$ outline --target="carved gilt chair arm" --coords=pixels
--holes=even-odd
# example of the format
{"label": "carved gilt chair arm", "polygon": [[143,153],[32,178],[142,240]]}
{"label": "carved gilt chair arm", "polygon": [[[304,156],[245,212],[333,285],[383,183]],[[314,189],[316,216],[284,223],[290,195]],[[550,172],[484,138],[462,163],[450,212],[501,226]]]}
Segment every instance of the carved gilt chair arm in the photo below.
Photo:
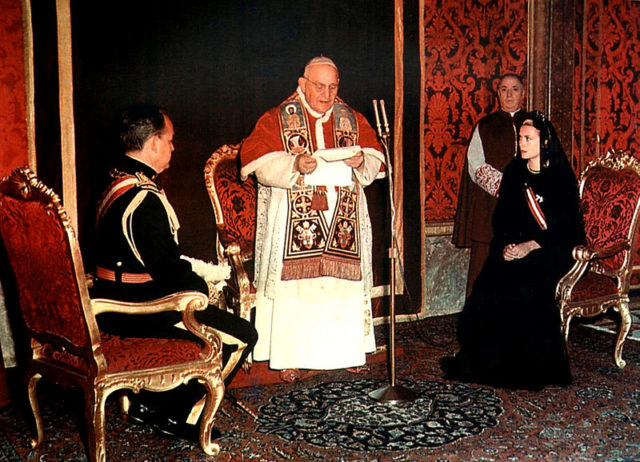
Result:
{"label": "carved gilt chair arm", "polygon": [[91,299],[93,311],[95,315],[107,312],[114,312],[128,314],[149,314],[170,311],[184,312],[188,306],[192,306],[196,310],[203,310],[207,308],[208,304],[206,295],[197,291],[181,291],[153,300],[141,302],[129,302],[110,299],[98,298]]}
{"label": "carved gilt chair arm", "polygon": [[575,285],[585,272],[589,265],[589,260],[576,258],[576,261],[570,270],[561,278],[556,287],[556,292],[555,296],[557,302],[569,301],[571,297],[571,293]]}
{"label": "carved gilt chair arm", "polygon": [[109,312],[114,312],[126,314],[150,314],[168,311],[176,311],[182,313],[182,326],[177,325],[184,328],[199,338],[205,343],[205,359],[210,360],[222,349],[222,342],[219,336],[215,331],[200,323],[196,320],[194,312],[203,310],[208,307],[208,299],[206,295],[197,291],[181,291],[158,299],[142,302],[128,302],[109,299],[101,299],[97,298],[91,300],[94,314]]}
{"label": "carved gilt chair arm", "polygon": [[610,257],[621,251],[630,250],[631,246],[629,240],[621,240],[601,248],[589,248],[583,245],[575,246],[572,252],[573,258],[577,261],[588,261],[596,259]]}
{"label": "carved gilt chair arm", "polygon": [[[217,331],[212,328],[197,321],[194,314],[195,311],[200,309],[195,302],[191,302],[182,313],[183,324],[186,329],[202,340],[205,344],[204,359],[208,361],[212,360],[216,356],[220,356],[220,360],[221,362],[222,344],[222,339]],[[209,305],[205,302],[205,307]]]}
{"label": "carved gilt chair arm", "polygon": [[589,266],[594,260],[610,257],[622,251],[630,251],[630,242],[627,240],[622,240],[601,248],[589,248],[584,245],[577,245],[572,251],[572,255],[575,261],[574,266],[561,278],[556,287],[556,299],[558,302],[563,301],[569,301],[573,288],[583,275]]}

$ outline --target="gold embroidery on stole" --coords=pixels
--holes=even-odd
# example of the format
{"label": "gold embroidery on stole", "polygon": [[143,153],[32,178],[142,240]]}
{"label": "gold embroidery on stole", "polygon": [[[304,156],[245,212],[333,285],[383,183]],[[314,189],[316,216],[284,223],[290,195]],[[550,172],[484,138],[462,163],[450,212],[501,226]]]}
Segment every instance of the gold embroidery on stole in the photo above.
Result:
{"label": "gold embroidery on stole", "polygon": [[[358,205],[359,195],[357,185],[350,187],[337,187],[338,199],[331,223],[327,225],[324,214],[312,206],[314,195],[314,187],[305,185],[301,175],[298,183],[288,190],[289,203],[282,274],[281,280],[291,280],[312,278],[327,276],[351,280],[360,280],[362,276],[360,262],[360,241]],[[290,99],[281,105],[280,112],[281,139],[285,149],[290,155],[312,154],[313,148],[308,129],[309,123],[308,116],[294,94]],[[358,143],[358,125],[354,114],[349,107],[339,101],[334,105],[333,114],[334,122],[333,126],[334,144],[338,147],[352,146]]]}

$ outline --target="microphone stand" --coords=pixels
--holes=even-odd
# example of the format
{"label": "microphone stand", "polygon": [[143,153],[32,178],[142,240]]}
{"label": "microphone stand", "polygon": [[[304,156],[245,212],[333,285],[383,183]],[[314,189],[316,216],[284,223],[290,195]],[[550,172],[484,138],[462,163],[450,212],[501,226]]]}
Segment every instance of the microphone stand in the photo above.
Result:
{"label": "microphone stand", "polygon": [[384,126],[384,131],[381,126],[379,116],[377,100],[373,100],[373,105],[376,122],[378,136],[385,151],[386,165],[388,176],[390,207],[391,245],[388,250],[390,262],[390,302],[389,306],[390,328],[389,345],[390,343],[390,383],[369,393],[368,396],[376,401],[394,403],[413,401],[417,398],[414,392],[406,388],[396,384],[395,361],[395,313],[396,269],[397,249],[395,235],[395,209],[393,179],[393,172],[389,149],[390,133],[386,112],[384,104],[384,100],[380,100],[380,110],[382,114]]}

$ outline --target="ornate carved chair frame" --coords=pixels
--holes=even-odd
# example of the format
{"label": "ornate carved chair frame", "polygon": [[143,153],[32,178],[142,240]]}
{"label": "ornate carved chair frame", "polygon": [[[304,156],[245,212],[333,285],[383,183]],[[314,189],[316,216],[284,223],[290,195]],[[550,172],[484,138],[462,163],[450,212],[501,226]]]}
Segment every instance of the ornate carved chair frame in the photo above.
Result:
{"label": "ornate carved chair frame", "polygon": [[[81,256],[75,233],[57,195],[39,181],[31,171],[22,167],[0,181],[0,233],[15,277],[20,307],[32,353],[26,369],[29,400],[36,424],[37,440],[30,441],[34,448],[43,442],[43,426],[36,394],[37,382],[44,376],[57,383],[68,386],[80,386],[84,393],[90,460],[106,461],[105,438],[105,402],[110,394],[120,389],[166,391],[192,379],[198,379],[207,388],[199,435],[199,440],[204,453],[218,455],[219,445],[210,441],[215,414],[224,394],[220,338],[212,329],[197,322],[193,313],[208,306],[207,296],[198,292],[180,292],[152,302],[128,303],[102,299],[90,299]],[[169,310],[181,311],[184,326],[195,335],[194,340],[125,338],[100,333],[95,318],[96,314],[109,311],[125,313],[154,313]]]}
{"label": "ornate carved chair frame", "polygon": [[620,313],[621,320],[614,352],[615,364],[622,369],[627,364],[622,358],[622,349],[631,325],[631,318],[629,310],[629,292],[634,244],[638,231],[640,208],[640,161],[621,151],[611,151],[605,155],[591,161],[581,174],[579,186],[585,226],[587,244],[573,248],[574,267],[559,281],[556,290],[556,299],[559,305],[564,335],[568,340],[569,324],[574,315],[589,318],[602,314],[611,308]]}
{"label": "ornate carved chair frame", "polygon": [[253,176],[244,181],[240,181],[238,156],[240,144],[222,146],[214,152],[206,162],[204,170],[205,185],[213,208],[216,222],[216,249],[218,261],[230,263],[232,275],[226,287],[225,300],[227,307],[233,309],[236,314],[247,320],[251,319],[251,310],[255,305],[256,295],[252,280],[252,266],[256,221],[256,184]]}

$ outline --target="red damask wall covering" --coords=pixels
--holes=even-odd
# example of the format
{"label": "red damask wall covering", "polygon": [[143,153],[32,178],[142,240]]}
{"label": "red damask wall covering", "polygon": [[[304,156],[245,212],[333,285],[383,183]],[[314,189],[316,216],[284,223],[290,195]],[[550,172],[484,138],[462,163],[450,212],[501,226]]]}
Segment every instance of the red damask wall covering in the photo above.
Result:
{"label": "red damask wall covering", "polygon": [[429,223],[450,221],[454,219],[460,179],[467,147],[474,125],[482,117],[497,108],[494,89],[500,75],[511,71],[524,76],[526,68],[527,40],[527,0],[464,0],[425,0],[423,13],[424,29],[423,91],[424,105],[423,133],[424,137],[425,221]]}
{"label": "red damask wall covering", "polygon": [[582,150],[584,154],[583,165],[595,157],[605,153],[612,148],[621,149],[640,155],[640,2],[629,0],[585,0],[584,5],[580,4],[576,12],[576,60],[574,86],[574,155],[578,158]]}
{"label": "red damask wall covering", "polygon": [[21,1],[14,0],[10,1],[0,1],[0,177],[10,172],[13,168],[27,164],[28,158],[26,120],[25,122],[26,104],[24,73],[22,18]]}
{"label": "red damask wall covering", "polygon": [[[13,168],[26,164],[28,159],[27,146],[26,117],[26,98],[24,76],[23,52],[22,17],[21,3],[17,1],[0,1],[0,177],[9,173]],[[0,407],[9,403],[9,397],[5,377],[4,367],[0,354]]]}
{"label": "red damask wall covering", "polygon": [[[574,133],[573,150],[576,160],[583,154],[582,165],[613,148],[625,150],[640,158],[640,2],[629,0],[586,0],[578,5],[576,12],[574,99]],[[633,265],[635,269],[631,285],[640,286],[640,236],[637,241]]]}
{"label": "red damask wall covering", "polygon": [[[425,0],[422,15],[424,44],[422,93],[424,116],[422,123],[424,155],[424,209],[426,226],[450,223],[455,216],[456,200],[468,141],[475,123],[483,116],[497,108],[494,92],[497,77],[506,72],[514,72],[526,77],[527,55],[527,1],[493,0]],[[575,0],[575,69],[573,82],[551,80],[551,84],[563,86],[573,94],[574,105],[572,146],[565,146],[572,152],[576,170],[583,168],[589,160],[614,148],[627,150],[640,157],[640,2],[632,0]],[[634,284],[640,285],[640,238],[636,252]],[[563,24],[552,24],[552,29]]]}

